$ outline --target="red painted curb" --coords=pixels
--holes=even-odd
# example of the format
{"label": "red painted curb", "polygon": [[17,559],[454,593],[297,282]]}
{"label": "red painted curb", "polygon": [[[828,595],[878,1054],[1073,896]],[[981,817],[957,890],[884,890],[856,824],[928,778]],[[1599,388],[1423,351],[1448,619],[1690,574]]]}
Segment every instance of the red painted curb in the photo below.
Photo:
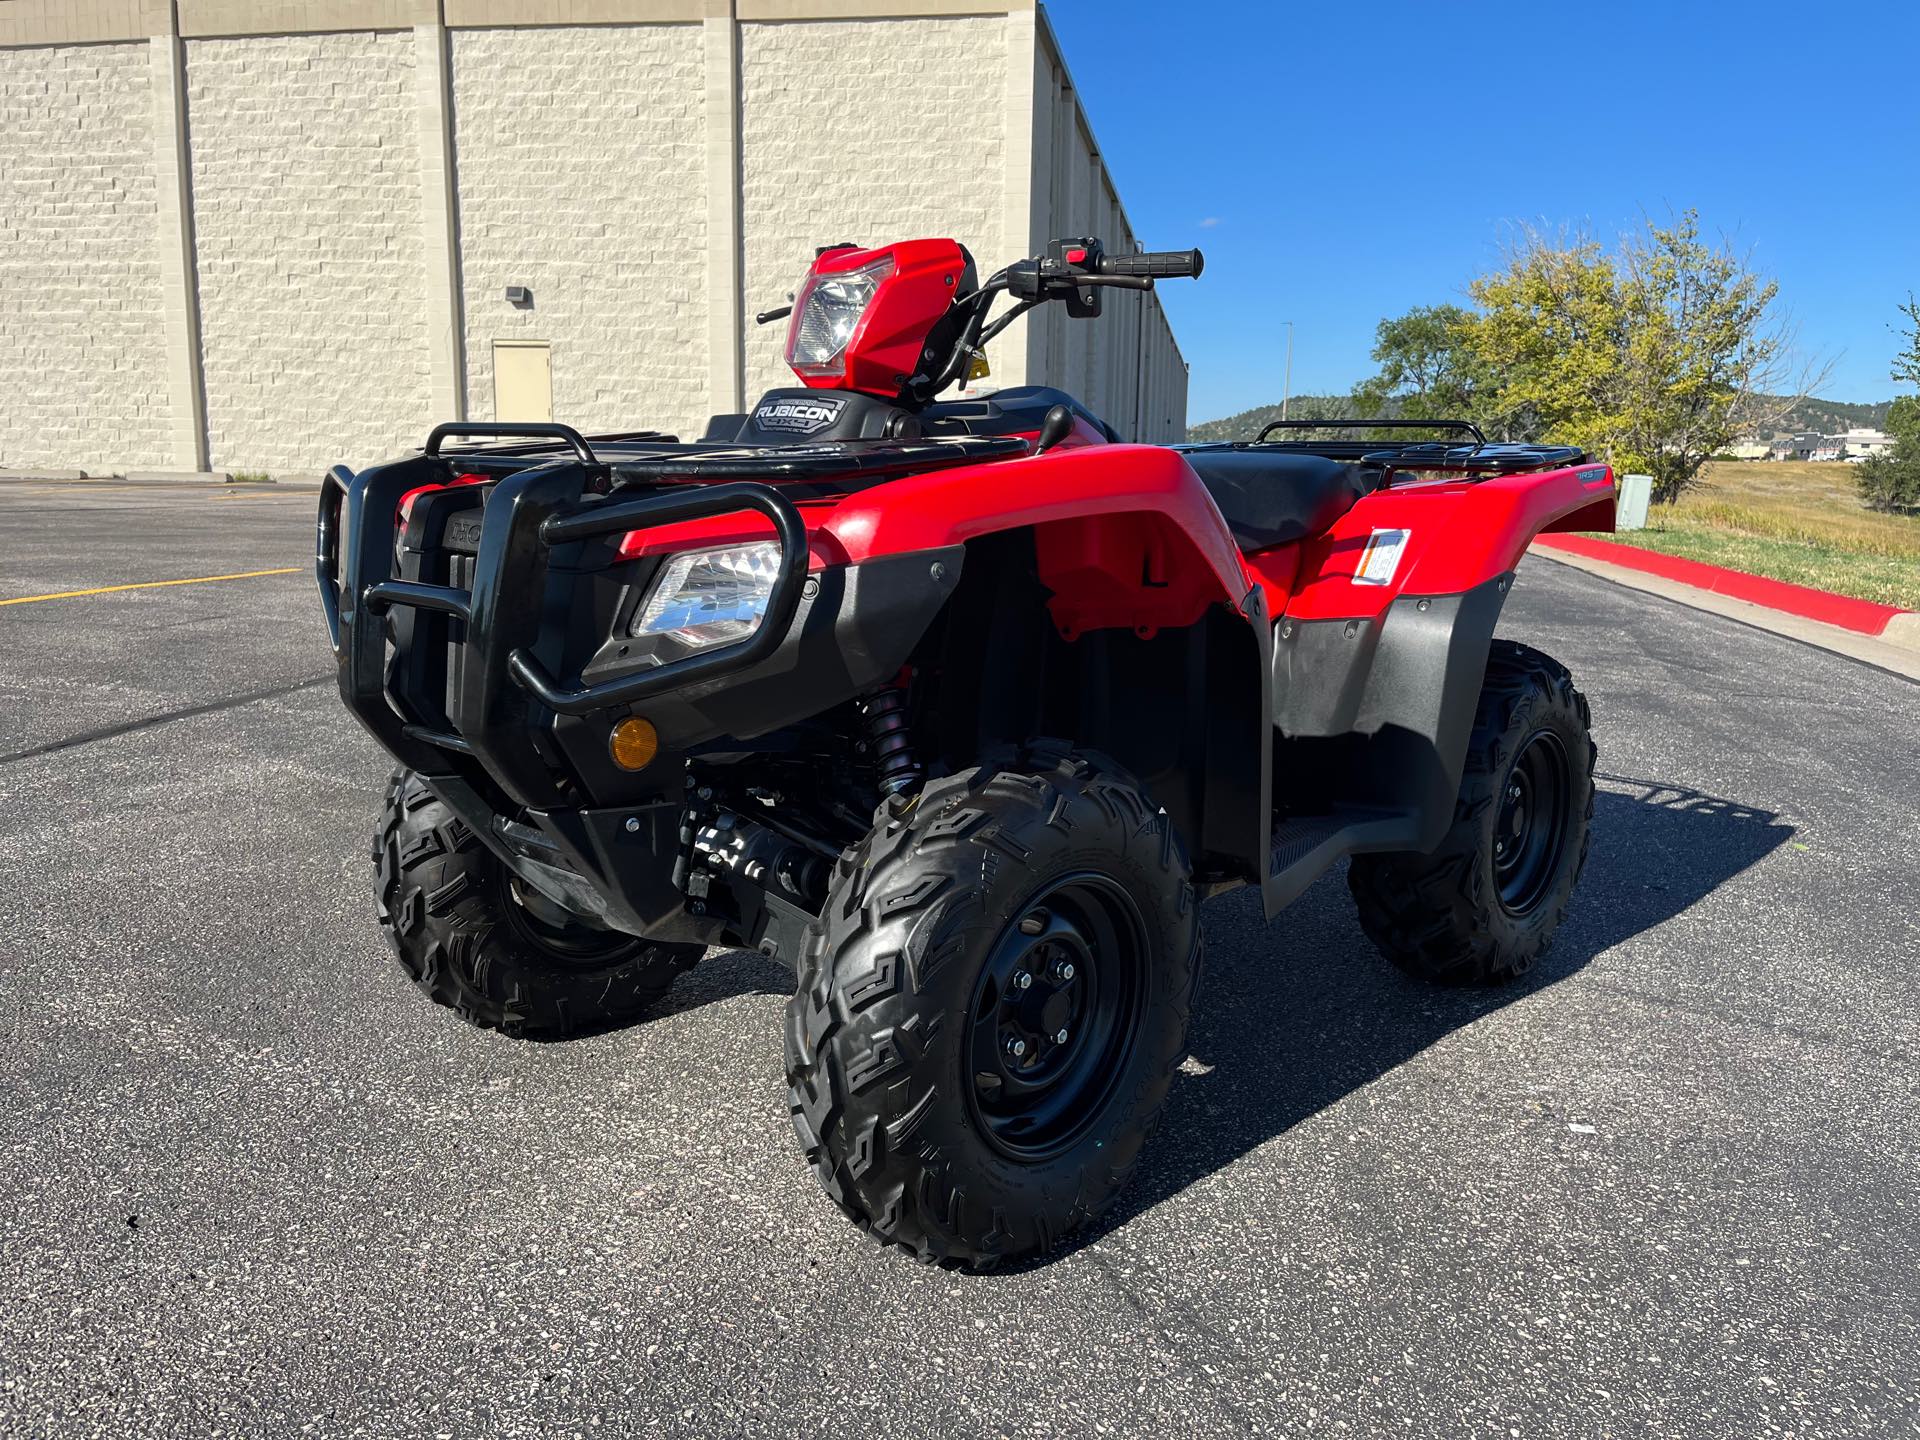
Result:
{"label": "red painted curb", "polygon": [[1537,537],[1535,544],[1655,575],[1757,605],[1876,637],[1881,636],[1893,618],[1908,612],[1893,607],[1634,547],[1630,544],[1601,540],[1584,535],[1554,534]]}

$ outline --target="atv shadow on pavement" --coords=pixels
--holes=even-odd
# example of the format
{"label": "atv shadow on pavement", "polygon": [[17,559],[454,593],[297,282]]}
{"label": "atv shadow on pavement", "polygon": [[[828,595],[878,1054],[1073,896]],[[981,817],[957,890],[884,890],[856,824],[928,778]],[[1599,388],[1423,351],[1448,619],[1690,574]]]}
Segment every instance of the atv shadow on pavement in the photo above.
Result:
{"label": "atv shadow on pavement", "polygon": [[1326,877],[1270,928],[1262,921],[1257,894],[1245,890],[1208,907],[1208,967],[1192,1029],[1188,1067],[1177,1076],[1163,1120],[1132,1187],[1105,1220],[1061,1249],[1014,1270],[1045,1264],[1096,1240],[1389,1071],[1454,1031],[1570,976],[1599,954],[1678,915],[1773,852],[1796,832],[1774,813],[1660,782],[1600,774],[1592,848],[1574,905],[1551,953],[1519,981],[1492,989],[1438,989],[1401,975],[1371,950],[1354,926],[1351,901],[1337,875]]}
{"label": "atv shadow on pavement", "polygon": [[747,948],[725,948],[716,950],[677,980],[665,998],[653,1006],[639,1024],[651,1024],[666,1018],[740,996],[769,995],[785,998],[794,993],[794,978],[791,969],[779,961]]}

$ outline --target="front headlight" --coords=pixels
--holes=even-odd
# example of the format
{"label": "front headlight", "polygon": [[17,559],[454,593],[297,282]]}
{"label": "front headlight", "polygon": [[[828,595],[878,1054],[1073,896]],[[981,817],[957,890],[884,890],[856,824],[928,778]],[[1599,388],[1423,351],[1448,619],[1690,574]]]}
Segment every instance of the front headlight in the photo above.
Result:
{"label": "front headlight", "polygon": [[789,366],[801,376],[836,377],[844,373],[846,349],[880,282],[893,270],[894,260],[891,255],[872,265],[842,273],[816,274],[809,278],[795,304],[795,316],[789,336],[786,356]]}
{"label": "front headlight", "polygon": [[670,557],[635,616],[629,632],[634,636],[668,635],[690,647],[702,648],[744,640],[755,633],[762,622],[783,555],[778,543],[760,543],[709,550],[681,552]]}

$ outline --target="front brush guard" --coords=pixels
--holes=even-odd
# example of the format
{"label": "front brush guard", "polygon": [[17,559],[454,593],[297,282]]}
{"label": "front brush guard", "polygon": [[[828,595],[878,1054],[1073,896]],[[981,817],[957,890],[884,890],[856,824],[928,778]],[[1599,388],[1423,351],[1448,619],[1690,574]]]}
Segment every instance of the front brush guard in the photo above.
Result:
{"label": "front brush guard", "polygon": [[[623,497],[591,494],[588,486],[606,473],[581,441],[573,459],[534,465],[498,480],[484,509],[471,591],[398,579],[395,573],[399,502],[412,491],[450,481],[454,466],[438,454],[438,430],[425,455],[352,474],[339,466],[328,473],[320,495],[315,564],[344,703],[401,764],[426,774],[490,780],[518,806],[537,809],[567,803],[535,742],[535,706],[569,716],[622,707],[697,681],[710,681],[765,661],[786,638],[808,576],[808,548],[804,522],[791,502],[767,485],[739,482]],[[553,569],[575,564],[581,547],[600,537],[742,511],[759,512],[773,524],[782,555],[763,621],[750,638],[635,674],[569,688],[554,678],[562,666],[564,597],[550,581]],[[436,612],[461,622],[467,654],[460,687],[448,707],[451,731],[429,727],[388,686],[386,612],[397,605]]]}

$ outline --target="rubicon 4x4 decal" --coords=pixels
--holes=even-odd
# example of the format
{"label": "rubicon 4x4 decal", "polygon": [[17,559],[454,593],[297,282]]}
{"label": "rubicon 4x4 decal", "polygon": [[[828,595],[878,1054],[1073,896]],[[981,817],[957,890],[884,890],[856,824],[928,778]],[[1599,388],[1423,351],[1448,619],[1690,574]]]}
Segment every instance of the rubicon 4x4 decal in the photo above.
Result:
{"label": "rubicon 4x4 decal", "polygon": [[753,423],[760,429],[811,435],[831,426],[839,419],[848,402],[842,398],[784,398],[765,401],[753,412]]}

